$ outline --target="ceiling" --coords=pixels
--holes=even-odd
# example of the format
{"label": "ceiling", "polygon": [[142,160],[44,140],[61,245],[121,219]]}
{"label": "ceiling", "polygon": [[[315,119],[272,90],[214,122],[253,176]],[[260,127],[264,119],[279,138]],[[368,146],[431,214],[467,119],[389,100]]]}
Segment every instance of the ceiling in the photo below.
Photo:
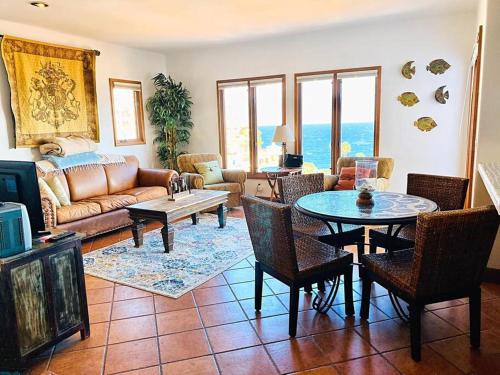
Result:
{"label": "ceiling", "polygon": [[476,0],[287,0],[73,0],[45,0],[50,6],[44,9],[33,7],[25,0],[0,0],[0,18],[10,21],[28,24],[114,43],[151,50],[164,51],[170,48],[198,46],[257,38],[316,29],[344,23],[359,23],[370,19],[412,14],[431,15],[451,11],[470,10],[475,6]]}

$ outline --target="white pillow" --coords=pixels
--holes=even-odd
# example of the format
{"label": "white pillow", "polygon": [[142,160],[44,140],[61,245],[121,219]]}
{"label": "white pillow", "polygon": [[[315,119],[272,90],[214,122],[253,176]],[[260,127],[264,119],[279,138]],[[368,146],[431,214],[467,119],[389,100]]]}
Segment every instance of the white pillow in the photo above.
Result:
{"label": "white pillow", "polygon": [[46,196],[54,203],[55,203],[56,207],[59,208],[61,207],[61,204],[57,197],[47,183],[43,178],[39,177],[38,180],[39,187],[40,191],[40,193]]}
{"label": "white pillow", "polygon": [[47,183],[59,201],[62,207],[63,206],[67,206],[71,205],[71,203],[69,197],[60,180],[57,176],[53,176],[53,177],[47,180]]}

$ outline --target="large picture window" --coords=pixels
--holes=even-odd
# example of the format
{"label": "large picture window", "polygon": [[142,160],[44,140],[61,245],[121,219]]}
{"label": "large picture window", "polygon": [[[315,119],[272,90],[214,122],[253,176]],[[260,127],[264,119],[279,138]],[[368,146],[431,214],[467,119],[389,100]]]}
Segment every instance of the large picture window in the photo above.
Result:
{"label": "large picture window", "polygon": [[370,67],[295,74],[295,114],[296,152],[304,155],[304,173],[320,171],[327,173],[335,172],[335,162],[341,156],[378,156],[381,67]]}
{"label": "large picture window", "polygon": [[219,118],[220,149],[223,159],[225,168],[242,169],[250,173],[250,176],[258,176],[260,169],[267,166],[278,166],[281,150],[281,146],[272,142],[272,138],[276,127],[286,124],[285,103],[285,75],[270,76],[218,81],[217,85]]}

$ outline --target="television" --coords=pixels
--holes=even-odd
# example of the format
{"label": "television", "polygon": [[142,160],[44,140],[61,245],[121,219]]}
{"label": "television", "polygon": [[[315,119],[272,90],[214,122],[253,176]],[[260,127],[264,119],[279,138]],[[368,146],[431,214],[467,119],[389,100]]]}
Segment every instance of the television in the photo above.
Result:
{"label": "television", "polygon": [[39,236],[39,232],[43,232],[45,228],[39,188],[36,171],[36,167],[34,162],[20,161],[4,161],[0,160],[0,202],[15,202],[24,204],[26,206],[33,236]]}

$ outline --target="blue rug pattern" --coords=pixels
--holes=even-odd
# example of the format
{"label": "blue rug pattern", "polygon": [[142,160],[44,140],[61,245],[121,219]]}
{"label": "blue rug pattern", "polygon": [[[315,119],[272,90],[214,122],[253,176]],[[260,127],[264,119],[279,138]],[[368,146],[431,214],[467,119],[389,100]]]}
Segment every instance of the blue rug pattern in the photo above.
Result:
{"label": "blue rug pattern", "polygon": [[199,215],[200,220],[198,225],[192,225],[191,219],[183,220],[174,224],[174,248],[172,252],[165,254],[160,229],[155,230],[144,234],[144,243],[142,247],[136,249],[132,238],[83,255],[85,273],[94,276],[169,297],[177,298],[231,267],[253,253],[252,247],[246,223],[244,219],[229,217],[225,228],[219,228],[216,214]]}

